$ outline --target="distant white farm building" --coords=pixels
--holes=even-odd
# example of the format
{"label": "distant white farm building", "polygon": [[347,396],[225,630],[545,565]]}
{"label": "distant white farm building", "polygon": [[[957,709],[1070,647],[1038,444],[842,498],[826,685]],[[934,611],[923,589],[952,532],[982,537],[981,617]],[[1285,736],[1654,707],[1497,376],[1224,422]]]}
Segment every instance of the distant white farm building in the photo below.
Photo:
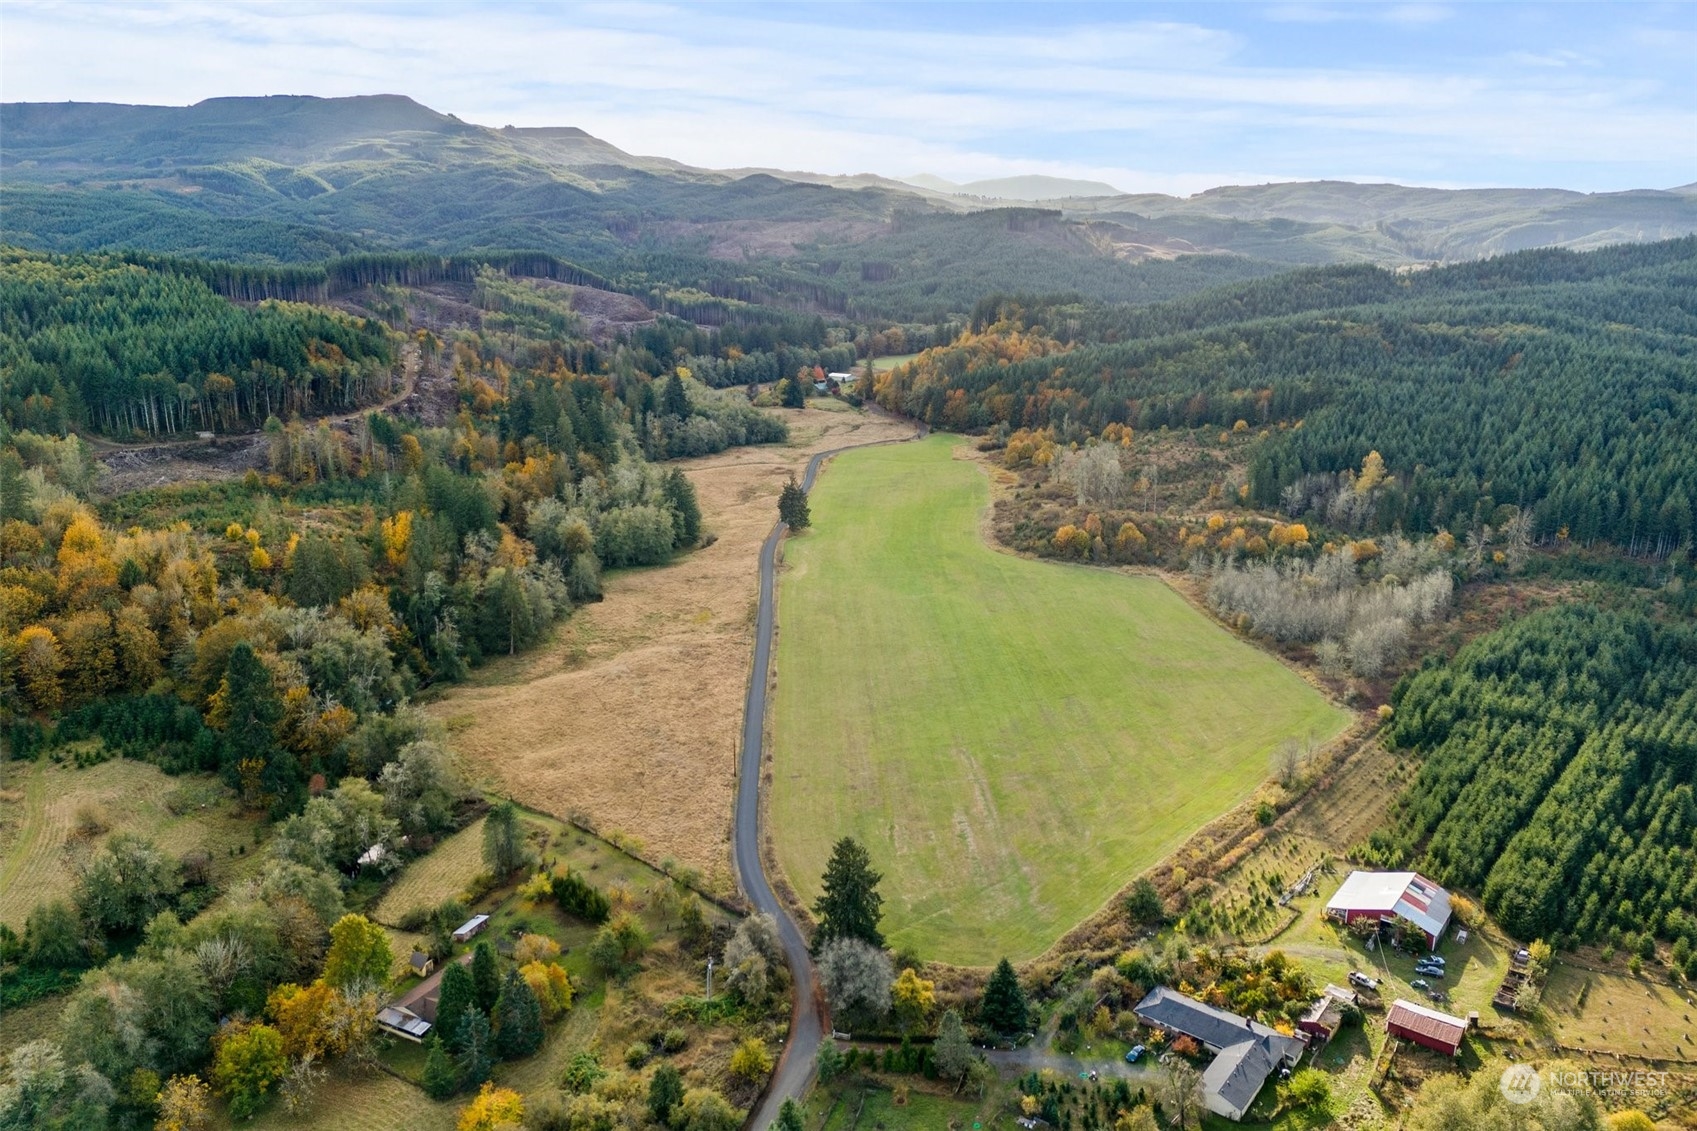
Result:
{"label": "distant white farm building", "polygon": [[1386,923],[1399,916],[1411,922],[1425,934],[1430,948],[1435,950],[1451,918],[1450,897],[1446,890],[1417,873],[1353,871],[1327,905],[1325,914],[1349,924],[1364,919]]}
{"label": "distant white farm building", "polygon": [[489,916],[485,914],[480,914],[474,916],[455,930],[452,934],[452,940],[457,943],[462,943],[468,941],[485,930],[489,922]]}

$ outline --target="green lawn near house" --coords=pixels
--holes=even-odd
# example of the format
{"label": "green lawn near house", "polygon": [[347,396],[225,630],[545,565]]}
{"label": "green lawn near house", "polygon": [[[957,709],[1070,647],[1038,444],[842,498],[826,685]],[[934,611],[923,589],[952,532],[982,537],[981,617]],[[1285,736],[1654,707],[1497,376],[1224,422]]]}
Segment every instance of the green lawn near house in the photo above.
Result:
{"label": "green lawn near house", "polygon": [[921,442],[844,453],[824,470],[811,497],[813,528],[788,540],[780,585],[771,818],[779,862],[804,899],[813,900],[833,840],[846,834],[863,840],[883,874],[887,935],[931,958],[971,965],[1036,955],[1208,820],[1248,797],[1268,775],[1271,751],[1288,736],[1332,737],[1348,717],[1282,664],[1213,623],[1156,577],[1024,559],[992,550],[981,529],[990,495],[986,475],[973,461],[955,458],[956,437],[937,435]]}

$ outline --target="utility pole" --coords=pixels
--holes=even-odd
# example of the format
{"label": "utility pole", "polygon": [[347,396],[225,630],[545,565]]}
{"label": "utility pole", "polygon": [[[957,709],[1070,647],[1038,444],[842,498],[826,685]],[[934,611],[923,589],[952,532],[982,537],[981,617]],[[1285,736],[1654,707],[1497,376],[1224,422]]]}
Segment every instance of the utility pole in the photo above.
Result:
{"label": "utility pole", "polygon": [[714,961],[710,956],[707,962],[706,987],[706,999],[710,1004],[712,993],[712,976]]}

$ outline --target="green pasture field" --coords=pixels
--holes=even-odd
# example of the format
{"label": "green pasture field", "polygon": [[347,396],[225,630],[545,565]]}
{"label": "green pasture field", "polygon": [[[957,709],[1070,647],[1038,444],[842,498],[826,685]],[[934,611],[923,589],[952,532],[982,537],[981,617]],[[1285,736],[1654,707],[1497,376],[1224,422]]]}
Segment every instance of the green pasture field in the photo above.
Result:
{"label": "green pasture field", "polygon": [[771,816],[779,862],[804,899],[815,899],[832,842],[849,833],[864,841],[884,875],[885,929],[894,944],[915,946],[924,958],[978,965],[1035,956],[1211,819],[1245,799],[1268,777],[1271,752],[1287,736],[1331,738],[1348,717],[1282,664],[1213,623],[1157,578],[1024,559],[990,549],[980,530],[990,491],[983,471],[951,454],[959,439],[938,435],[924,441],[842,454],[821,476],[811,499],[813,529],[789,539],[780,596]]}

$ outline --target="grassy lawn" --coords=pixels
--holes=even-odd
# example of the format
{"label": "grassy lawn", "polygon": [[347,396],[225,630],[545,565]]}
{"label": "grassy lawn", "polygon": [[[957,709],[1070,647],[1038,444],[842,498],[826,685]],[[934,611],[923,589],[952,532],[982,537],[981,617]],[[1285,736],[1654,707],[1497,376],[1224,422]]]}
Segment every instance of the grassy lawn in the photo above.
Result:
{"label": "grassy lawn", "polygon": [[351,1076],[336,1072],[324,1083],[303,1115],[290,1115],[280,1102],[271,1101],[254,1119],[238,1123],[229,1119],[226,1111],[219,1104],[215,1126],[258,1129],[311,1127],[325,1131],[453,1131],[460,1109],[471,1097],[463,1096],[441,1104],[431,1100],[420,1088],[382,1072]]}
{"label": "grassy lawn", "polygon": [[962,1099],[920,1091],[912,1085],[920,1081],[903,1081],[909,1083],[910,1091],[905,1103],[898,1106],[892,1089],[878,1084],[856,1083],[816,1091],[808,1103],[806,1124],[809,1129],[820,1128],[824,1131],[868,1131],[899,1128],[915,1131],[954,1131],[974,1127],[1014,1127],[1013,1118],[999,1111],[993,1094],[988,1102],[975,1098]]}
{"label": "grassy lawn", "polygon": [[1564,963],[1558,958],[1544,991],[1545,1022],[1559,1043],[1572,1049],[1687,1061],[1697,1055],[1697,1044],[1691,1039],[1694,1008],[1690,993],[1648,978],[1633,976],[1624,970],[1595,971]]}
{"label": "grassy lawn", "polygon": [[408,912],[420,907],[433,908],[465,891],[477,875],[485,870],[482,855],[483,820],[479,819],[444,839],[425,856],[408,864],[384,893],[370,913],[374,921],[392,925],[398,923]]}
{"label": "grassy lawn", "polygon": [[814,529],[789,541],[780,603],[772,816],[780,862],[804,898],[812,900],[833,840],[851,833],[866,843],[883,872],[887,934],[929,957],[970,965],[1033,956],[1221,811],[1245,799],[1267,776],[1271,750],[1288,735],[1330,738],[1347,717],[1276,661],[1211,623],[1156,578],[1023,559],[991,550],[980,537],[989,484],[975,464],[951,459],[954,437],[936,436],[923,442],[843,454],[820,479],[812,499]]}
{"label": "grassy lawn", "polygon": [[882,372],[891,370],[916,358],[919,353],[908,353],[874,358],[874,372]]}
{"label": "grassy lawn", "polygon": [[144,836],[173,858],[197,849],[209,853],[214,880],[222,886],[255,870],[266,855],[253,836],[260,825],[239,815],[226,790],[210,775],[187,774],[172,778],[150,764],[120,758],[81,769],[48,761],[0,763],[0,920],[21,932],[26,916],[37,903],[71,895],[78,860],[96,853],[113,834],[124,832]]}

